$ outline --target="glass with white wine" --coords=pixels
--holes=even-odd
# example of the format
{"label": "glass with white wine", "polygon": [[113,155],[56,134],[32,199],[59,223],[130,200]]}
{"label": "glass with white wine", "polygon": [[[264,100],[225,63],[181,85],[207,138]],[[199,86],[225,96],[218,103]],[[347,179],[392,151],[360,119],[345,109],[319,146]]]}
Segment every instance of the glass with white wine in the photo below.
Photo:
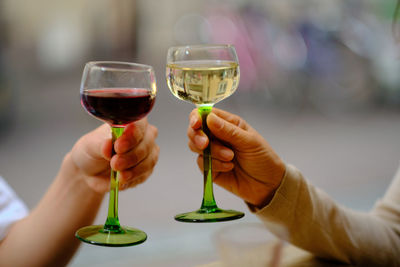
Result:
{"label": "glass with white wine", "polygon": [[[166,77],[169,89],[178,99],[192,103],[196,105],[202,120],[202,129],[209,138],[211,137],[206,121],[208,115],[211,111],[214,104],[224,99],[229,96],[237,89],[240,77],[240,73],[237,55],[234,46],[230,45],[194,45],[188,46],[170,47],[167,56]],[[215,201],[213,192],[212,169],[211,146],[210,144],[203,150],[204,178],[204,183],[203,200],[200,209],[194,211],[181,214],[175,216],[175,220],[186,222],[210,222],[227,221],[242,218],[244,213],[237,211],[219,209]]]}

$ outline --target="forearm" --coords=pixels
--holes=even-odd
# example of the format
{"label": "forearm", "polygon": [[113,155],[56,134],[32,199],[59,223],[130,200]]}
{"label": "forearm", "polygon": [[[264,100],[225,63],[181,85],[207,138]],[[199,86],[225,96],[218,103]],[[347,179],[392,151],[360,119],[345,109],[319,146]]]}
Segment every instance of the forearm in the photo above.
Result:
{"label": "forearm", "polygon": [[287,228],[290,242],[321,257],[349,263],[364,264],[377,264],[381,266],[395,265],[400,253],[400,239],[390,223],[374,215],[356,212],[340,206],[331,199],[328,195],[312,186],[302,177],[301,173],[292,166],[288,166],[287,174],[281,186],[268,206],[257,212],[260,218],[266,222],[271,221],[281,223]]}
{"label": "forearm", "polygon": [[75,231],[80,227],[92,223],[101,204],[104,195],[97,193],[90,189],[71,160],[69,153],[64,160],[59,173],[43,198],[29,216],[15,224],[10,230],[7,236],[0,245],[0,252],[1,266],[59,266],[66,265],[73,255],[79,245],[79,242],[74,236]]}

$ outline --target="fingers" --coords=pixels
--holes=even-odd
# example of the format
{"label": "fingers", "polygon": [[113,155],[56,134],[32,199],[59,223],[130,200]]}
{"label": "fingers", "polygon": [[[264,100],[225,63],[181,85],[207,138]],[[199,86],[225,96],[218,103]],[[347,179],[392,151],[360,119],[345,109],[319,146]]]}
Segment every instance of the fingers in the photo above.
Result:
{"label": "fingers", "polygon": [[207,124],[212,134],[217,138],[221,140],[230,144],[239,150],[247,145],[253,141],[254,137],[251,133],[247,131],[248,125],[243,120],[236,116],[231,116],[222,118],[212,112],[208,115],[207,120]]}
{"label": "fingers", "polygon": [[125,128],[123,133],[121,137],[118,138],[115,142],[114,147],[117,154],[120,153],[125,153],[133,148],[139,144],[142,140],[143,139],[149,125],[147,121],[147,117],[136,122],[128,124]]}
{"label": "fingers", "polygon": [[158,160],[160,148],[156,145],[149,155],[137,165],[133,167],[119,172],[120,189],[125,189],[131,187],[133,187],[146,181],[153,171],[156,164]]}
{"label": "fingers", "polygon": [[[242,119],[238,116],[216,108],[213,108],[212,112],[207,117],[207,124],[213,136],[225,143],[230,145],[237,150],[248,148],[250,144],[254,143],[255,137],[252,132],[250,126]],[[187,134],[189,138],[189,146],[192,151],[196,152],[200,150],[204,150],[209,141],[207,137],[201,129],[202,121],[197,109],[193,109],[189,117],[189,126],[187,130]]]}
{"label": "fingers", "polygon": [[[146,131],[144,135],[142,135],[140,143],[133,147],[129,150],[124,153],[118,153],[114,155],[110,162],[111,166],[114,170],[121,171],[128,169],[135,166],[145,159],[149,155],[154,151],[152,150],[158,150],[158,146],[156,145],[155,140],[158,134],[157,128],[151,125],[148,125]],[[133,144],[135,141],[130,142]]]}
{"label": "fingers", "polygon": [[[229,162],[221,161],[216,159],[212,159],[212,169],[214,174],[213,176],[217,174],[215,173],[222,172],[227,172],[231,171],[234,167],[234,163],[233,162]],[[202,155],[199,155],[197,159],[197,164],[201,171],[204,171],[203,164],[203,160],[204,160]]]}
{"label": "fingers", "polygon": [[112,153],[112,141],[110,137],[109,139],[108,139],[104,141],[101,149],[103,157],[109,161],[111,159]]}
{"label": "fingers", "polygon": [[145,182],[149,176],[140,176],[142,177],[137,177],[133,180],[123,184],[121,182],[119,185],[119,190],[121,190],[121,191],[126,189],[136,187],[136,186]]}
{"label": "fingers", "polygon": [[121,189],[135,186],[145,181],[151,174],[158,159],[159,152],[159,148],[155,141],[158,134],[157,128],[149,124],[145,118],[134,123],[127,125],[121,137],[116,140],[114,146],[116,154],[111,158],[112,144],[110,126],[104,124],[80,138],[71,151],[71,157],[75,164],[82,172],[89,186],[97,192],[106,192],[109,185],[109,180],[111,167],[119,172],[120,186]]}
{"label": "fingers", "polygon": [[123,190],[130,187],[133,187],[144,182],[151,174],[158,160],[160,148],[155,142],[158,132],[157,128],[142,120],[141,125],[136,125],[130,124],[128,129],[125,129],[124,133],[115,143],[116,147],[115,148],[117,154],[112,157],[110,164],[113,169],[119,172],[120,189]]}
{"label": "fingers", "polygon": [[[189,147],[191,147],[192,146],[197,148],[197,149],[202,151],[203,150],[207,147],[209,140],[205,133],[199,128],[200,129],[195,129],[190,126],[189,126],[187,130],[187,134],[189,138]],[[195,152],[197,151],[191,150]]]}
{"label": "fingers", "polygon": [[[158,131],[157,128],[147,122],[147,118],[127,125],[122,136],[115,141],[114,146],[116,153],[110,160],[110,164],[111,168],[119,172],[119,188],[123,190],[130,187],[133,187],[144,182],[151,174],[158,160],[160,150],[155,141],[158,135]],[[111,149],[111,145],[107,141],[104,145],[104,149]]]}
{"label": "fingers", "polygon": [[[234,152],[229,148],[217,141],[213,141],[211,145],[211,157],[218,160],[223,161],[229,161],[233,160],[234,156]],[[199,149],[194,143],[189,140],[189,141],[188,145],[191,151],[196,153],[201,154],[203,153],[203,149]]]}
{"label": "fingers", "polygon": [[212,111],[212,113],[238,127],[244,130],[248,130],[249,126],[242,118],[236,115],[223,110],[217,108],[213,108]]}
{"label": "fingers", "polygon": [[[242,118],[236,115],[220,109],[216,108],[212,108],[212,113],[223,119],[244,130],[248,130],[249,126]],[[202,124],[201,118],[199,114],[198,110],[197,108],[192,110],[189,116],[189,122],[190,120],[189,127],[190,127],[196,130],[201,128]]]}
{"label": "fingers", "polygon": [[189,127],[193,128],[194,129],[200,129],[202,125],[201,117],[200,116],[197,108],[195,109],[193,109],[189,115]]}

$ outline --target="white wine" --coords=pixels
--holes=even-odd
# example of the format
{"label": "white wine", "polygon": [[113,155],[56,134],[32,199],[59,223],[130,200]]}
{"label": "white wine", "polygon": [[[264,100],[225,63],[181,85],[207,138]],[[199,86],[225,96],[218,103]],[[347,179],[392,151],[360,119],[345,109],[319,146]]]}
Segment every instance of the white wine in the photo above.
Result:
{"label": "white wine", "polygon": [[[202,121],[201,130],[211,139],[211,133],[207,125],[207,117],[212,110],[214,104],[229,96],[237,89],[240,77],[240,73],[236,51],[233,45],[225,44],[207,44],[205,45],[191,45],[172,47],[168,49],[167,57],[166,76],[168,86],[172,94],[179,99],[195,104],[198,108],[197,111],[201,117]],[[203,178],[204,182],[203,193],[203,200],[200,208],[194,211],[182,213],[175,216],[175,220],[183,222],[195,223],[228,221],[242,218],[245,213],[233,210],[226,210],[218,208],[213,193],[213,180],[211,144],[209,143],[203,150]]]}
{"label": "white wine", "polygon": [[169,64],[167,66],[166,74],[168,86],[171,91],[177,98],[199,105],[209,104],[212,105],[231,95],[236,90],[238,86],[240,75],[239,65],[235,62],[231,61],[209,60],[194,60],[192,61],[180,61]]}

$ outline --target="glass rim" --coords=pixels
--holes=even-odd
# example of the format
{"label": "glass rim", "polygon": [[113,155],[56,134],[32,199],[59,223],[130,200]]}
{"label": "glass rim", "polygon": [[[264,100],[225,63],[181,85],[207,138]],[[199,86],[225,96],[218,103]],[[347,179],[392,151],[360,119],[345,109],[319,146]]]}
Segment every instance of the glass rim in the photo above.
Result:
{"label": "glass rim", "polygon": [[209,48],[207,49],[214,48],[234,48],[235,50],[235,46],[232,44],[195,44],[191,45],[187,45],[173,46],[168,49],[170,50],[174,49],[175,50],[181,49],[194,48]]}
{"label": "glass rim", "polygon": [[[120,61],[90,61],[85,64],[85,67],[95,67],[106,70],[116,70],[135,71],[154,71],[152,66],[150,65],[143,64],[139,63]],[[101,65],[104,64],[104,66]]]}
{"label": "glass rim", "polygon": [[228,241],[233,244],[246,243],[259,243],[261,240],[239,240],[235,234],[239,235],[242,232],[250,230],[248,229],[253,229],[263,234],[259,236],[261,237],[270,239],[283,240],[288,240],[288,234],[287,230],[283,225],[273,222],[269,222],[265,224],[261,222],[245,222],[241,223],[232,225],[228,225],[217,230],[214,236],[214,239],[220,242]]}

